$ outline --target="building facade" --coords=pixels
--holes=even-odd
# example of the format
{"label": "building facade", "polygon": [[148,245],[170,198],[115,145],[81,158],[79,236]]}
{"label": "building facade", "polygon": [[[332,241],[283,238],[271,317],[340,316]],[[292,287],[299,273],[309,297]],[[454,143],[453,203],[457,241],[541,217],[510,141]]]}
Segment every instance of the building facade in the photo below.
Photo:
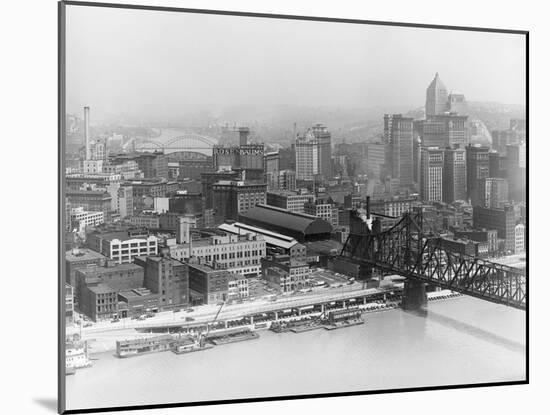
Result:
{"label": "building facade", "polygon": [[515,229],[516,223],[514,211],[512,206],[506,206],[501,209],[492,209],[479,206],[474,206],[473,211],[473,222],[474,228],[483,229],[496,229],[497,231],[498,238],[504,240],[504,249],[511,252],[515,252]]}
{"label": "building facade", "polygon": [[295,152],[296,180],[314,180],[315,177],[320,174],[319,167],[319,145],[317,139],[309,129],[303,136],[296,137],[295,146]]}
{"label": "building facade", "polygon": [[430,147],[421,149],[421,164],[420,187],[420,198],[425,202],[441,202],[443,199],[443,177],[444,155],[444,151],[437,148]]}
{"label": "building facade", "polygon": [[272,256],[267,258],[262,259],[262,278],[273,288],[277,290],[281,293],[291,293],[308,287],[311,272],[308,265],[304,263],[291,264],[285,259],[287,258],[281,259]]}
{"label": "building facade", "polygon": [[189,289],[201,296],[204,304],[217,304],[228,300],[229,290],[229,281],[235,278],[226,270],[217,270],[207,265],[196,263],[188,263],[189,277]]}
{"label": "building facade", "polygon": [[399,180],[400,187],[410,187],[413,183],[413,119],[397,114],[392,115],[386,114],[384,117],[384,134],[389,141],[389,153],[391,160],[391,176]]}
{"label": "building facade", "polygon": [[454,201],[467,199],[466,190],[466,151],[462,148],[446,148],[444,152],[443,185],[443,201],[446,203],[453,203]]}
{"label": "building facade", "polygon": [[517,253],[521,253],[525,251],[525,226],[521,223],[520,223],[515,226],[515,248],[514,253],[519,254]]}
{"label": "building facade", "polygon": [[146,257],[140,257],[135,259],[135,264],[144,268],[144,286],[152,292],[159,295],[159,305],[161,309],[169,309],[175,307],[185,306],[189,304],[189,289],[188,270],[187,265],[181,262],[167,256],[150,256]]}
{"label": "building facade", "polygon": [[315,124],[311,129],[312,132],[317,141],[319,156],[318,154],[319,169],[319,173],[323,178],[328,179],[332,176],[332,156],[331,135],[327,128],[322,124]]}
{"label": "building facade", "polygon": [[483,180],[489,176],[489,147],[474,146],[470,145],[466,147],[466,160],[467,172],[466,176],[467,180],[467,197],[471,200],[472,206],[481,205],[482,201],[479,198],[480,192],[479,188],[484,184]]}
{"label": "building facade", "polygon": [[303,191],[273,191],[271,192],[267,192],[266,199],[266,204],[288,210],[292,212],[297,212],[304,213],[304,204],[313,200],[315,196],[309,192]]}
{"label": "building facade", "polygon": [[112,233],[93,233],[89,235],[87,242],[89,247],[94,250],[119,263],[132,263],[133,259],[139,256],[157,255],[158,251],[158,241],[155,236],[139,237],[130,237],[127,232],[114,232]]}
{"label": "building facade", "polygon": [[265,204],[266,200],[266,195],[267,185],[264,183],[259,183],[240,181],[219,181],[213,185],[212,189],[213,201],[213,207],[216,217],[216,222],[220,223],[228,219],[237,220],[239,214],[245,213],[250,209],[254,207],[258,204]]}
{"label": "building facade", "polygon": [[500,208],[508,202],[508,180],[501,178],[485,178],[480,185],[480,190],[479,201],[482,206],[489,208]]}
{"label": "building facade", "polygon": [[233,274],[238,274],[247,277],[256,277],[260,275],[261,271],[261,265],[260,261],[266,254],[266,242],[262,235],[245,234],[241,235],[235,235],[223,232],[219,235],[215,235],[197,240],[193,240],[191,243],[175,244],[169,246],[170,257],[182,261],[190,258],[194,258],[198,260],[203,264],[209,265],[218,269],[225,269]]}

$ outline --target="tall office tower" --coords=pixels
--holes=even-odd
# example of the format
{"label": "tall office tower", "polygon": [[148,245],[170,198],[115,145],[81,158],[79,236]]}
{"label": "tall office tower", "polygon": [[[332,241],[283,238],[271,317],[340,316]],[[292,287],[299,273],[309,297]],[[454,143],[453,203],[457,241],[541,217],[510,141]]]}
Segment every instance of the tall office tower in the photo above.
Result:
{"label": "tall office tower", "polygon": [[367,173],[377,180],[381,179],[382,172],[386,163],[386,145],[382,143],[369,143],[365,146],[367,151],[366,158]]}
{"label": "tall office tower", "polygon": [[489,154],[489,177],[507,178],[507,157],[500,154],[496,150],[491,150]]}
{"label": "tall office tower", "polygon": [[457,200],[466,200],[466,153],[465,149],[459,148],[448,148],[444,150],[443,188],[443,201],[446,203],[451,203]]}
{"label": "tall office tower", "polygon": [[481,202],[481,206],[488,208],[501,208],[507,203],[508,199],[508,183],[506,179],[502,178],[486,178],[482,181],[482,185],[479,189],[481,193],[479,196]]}
{"label": "tall office tower", "polygon": [[421,139],[423,146],[430,147],[453,147],[456,145],[465,146],[468,140],[467,123],[468,116],[453,114],[442,114],[428,117],[426,120],[415,121],[415,129],[418,133]]}
{"label": "tall office tower", "polygon": [[429,202],[441,202],[443,199],[443,178],[444,156],[444,150],[433,147],[421,148],[421,163],[420,186],[420,195],[422,201]]}
{"label": "tall office tower", "polygon": [[511,145],[507,145],[507,175],[509,183],[510,199],[517,201],[524,201],[526,197],[526,188],[527,184],[526,175],[526,144],[513,144]]}
{"label": "tall office tower", "polygon": [[399,183],[401,187],[410,187],[413,183],[413,118],[404,117],[400,114],[384,115],[385,126],[384,136],[389,138],[392,177],[399,179]]}
{"label": "tall office tower", "polygon": [[288,190],[292,191],[296,189],[296,174],[294,170],[279,170],[277,180],[277,186],[278,190]]}
{"label": "tall office tower", "polygon": [[455,92],[451,92],[448,97],[447,106],[448,111],[454,113],[461,115],[468,115],[467,103],[464,95],[460,93]]}
{"label": "tall office tower", "polygon": [[526,131],[527,127],[526,120],[524,119],[510,119],[509,128],[514,134],[516,139],[520,141],[525,141],[527,137],[526,136]]}
{"label": "tall office tower", "polygon": [[265,181],[267,184],[267,190],[278,190],[278,183],[277,183],[279,168],[279,152],[270,152],[264,154],[264,169]]}
{"label": "tall office tower", "polygon": [[296,180],[313,180],[315,176],[319,174],[319,148],[317,139],[309,129],[303,136],[297,136],[295,144],[296,168]]}
{"label": "tall office tower", "polygon": [[311,129],[312,132],[317,141],[318,145],[318,149],[319,155],[318,159],[319,165],[319,172],[323,177],[323,178],[327,179],[332,177],[332,159],[331,134],[326,127],[322,124],[315,124]]}
{"label": "tall office tower", "polygon": [[90,110],[88,106],[84,107],[84,124],[85,146],[85,150],[86,152],[85,157],[86,161],[91,159],[90,145],[90,141],[89,120],[89,112]]}
{"label": "tall office tower", "polygon": [[492,130],[491,133],[492,142],[491,144],[491,148],[504,156],[506,153],[506,146],[513,143],[515,140],[515,133],[511,130]]}
{"label": "tall office tower", "polygon": [[487,147],[468,145],[466,149],[467,185],[467,197],[471,200],[472,206],[482,205],[482,201],[479,198],[480,191],[479,190],[479,186],[483,185],[483,179],[489,177],[489,148]]}
{"label": "tall office tower", "polygon": [[526,168],[526,144],[512,144],[506,146],[506,151],[508,163],[508,168]]}
{"label": "tall office tower", "polygon": [[442,114],[447,110],[448,95],[446,87],[440,79],[438,73],[436,73],[434,78],[428,87],[426,91],[426,106],[425,104],[426,118],[432,116]]}
{"label": "tall office tower", "polygon": [[389,144],[391,140],[391,135],[393,116],[390,114],[384,114],[384,122],[383,143],[385,144]]}

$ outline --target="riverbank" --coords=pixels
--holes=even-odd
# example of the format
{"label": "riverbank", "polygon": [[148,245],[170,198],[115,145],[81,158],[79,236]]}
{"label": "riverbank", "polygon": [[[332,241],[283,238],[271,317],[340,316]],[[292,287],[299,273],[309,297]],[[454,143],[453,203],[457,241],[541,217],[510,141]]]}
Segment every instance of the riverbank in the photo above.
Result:
{"label": "riverbank", "polygon": [[[116,349],[116,340],[125,340],[155,336],[160,333],[152,333],[138,332],[134,329],[121,329],[92,334],[85,337],[89,345],[89,354],[94,355],[109,352],[114,352]],[[392,302],[382,303],[377,302],[351,306],[349,308],[356,308],[360,310],[362,314],[368,314],[388,311],[399,307],[399,302],[393,300]],[[443,290],[427,294],[429,303],[430,302],[454,299],[462,297],[462,295],[448,290]],[[302,320],[306,317],[317,317],[322,313],[311,313],[306,316],[298,317],[280,318],[279,321],[293,321]],[[253,324],[239,326],[242,327],[248,327],[254,331],[265,330],[269,328],[272,321],[267,321],[265,326],[258,328]]]}
{"label": "riverbank", "polygon": [[[521,380],[525,378],[525,312],[466,296],[460,296],[447,300],[430,300],[426,314],[407,312],[397,308],[369,313],[365,324],[338,330],[315,330],[298,334],[292,333],[278,334],[262,330],[258,339],[215,347],[206,352],[177,355],[173,353],[154,353],[130,359],[119,359],[109,352],[98,355],[93,367],[80,371],[66,379],[68,409],[97,406],[143,405],[167,402],[185,402],[369,390]],[[119,376],[124,372],[124,382]]]}

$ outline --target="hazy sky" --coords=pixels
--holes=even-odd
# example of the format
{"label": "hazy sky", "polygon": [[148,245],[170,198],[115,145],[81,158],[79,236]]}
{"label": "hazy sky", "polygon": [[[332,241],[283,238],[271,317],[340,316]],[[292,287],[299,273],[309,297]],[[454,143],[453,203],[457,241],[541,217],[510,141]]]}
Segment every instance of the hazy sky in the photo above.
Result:
{"label": "hazy sky", "polygon": [[493,101],[512,104],[525,104],[525,39],[519,35],[284,20],[71,6],[67,6],[67,112],[79,114],[86,104],[94,109],[94,114],[121,114],[142,115],[146,122],[147,114],[168,116],[201,109],[216,110],[230,105],[293,104],[311,106],[365,107],[396,105],[416,107],[424,105],[426,88],[437,70],[449,91],[460,91],[471,101]]}

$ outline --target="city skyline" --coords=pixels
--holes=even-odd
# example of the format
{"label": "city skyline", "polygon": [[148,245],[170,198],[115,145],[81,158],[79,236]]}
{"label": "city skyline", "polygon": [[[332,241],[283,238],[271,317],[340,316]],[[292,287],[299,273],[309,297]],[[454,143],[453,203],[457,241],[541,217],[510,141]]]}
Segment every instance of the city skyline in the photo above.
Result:
{"label": "city skyline", "polygon": [[[191,111],[209,111],[215,114],[227,107],[288,105],[357,108],[400,106],[415,108],[423,106],[423,93],[427,82],[438,71],[450,91],[464,93],[468,100],[520,105],[525,104],[525,45],[521,35],[451,31],[430,29],[360,25],[176,13],[129,10],[86,10],[76,7],[69,10],[67,57],[67,111],[72,114],[85,105],[95,108],[96,119],[126,115],[154,118],[161,116],[172,118]],[[294,32],[302,27],[291,43],[281,41],[285,33]]]}
{"label": "city skyline", "polygon": [[[354,391],[385,391],[429,385],[439,387],[527,382],[526,355],[528,198],[526,193],[528,124],[522,107],[476,102],[481,100],[518,101],[525,99],[524,36],[508,34],[270,19],[266,18],[73,7],[67,9],[67,84],[66,117],[61,178],[61,275],[64,291],[61,361],[61,408],[99,408],[170,402],[194,403],[245,398],[295,397]],[[376,105],[377,111],[356,110],[361,105]]]}

